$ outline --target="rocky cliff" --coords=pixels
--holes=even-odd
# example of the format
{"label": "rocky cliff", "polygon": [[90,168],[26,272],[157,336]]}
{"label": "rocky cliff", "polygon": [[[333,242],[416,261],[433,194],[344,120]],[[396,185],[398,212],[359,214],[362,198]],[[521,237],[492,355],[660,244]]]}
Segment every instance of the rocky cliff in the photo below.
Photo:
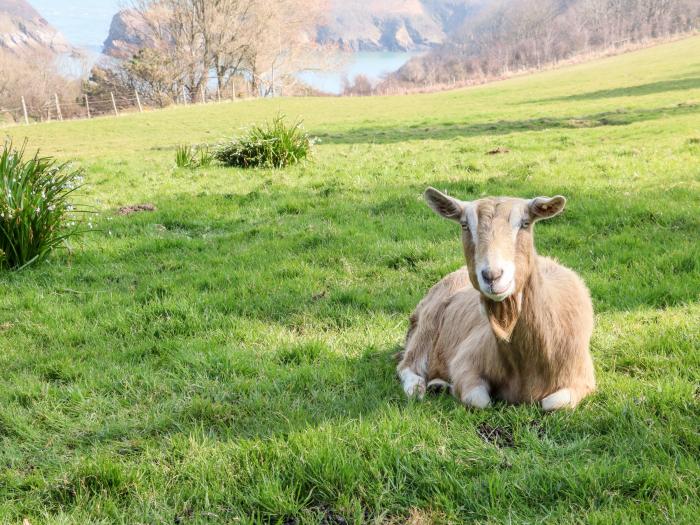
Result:
{"label": "rocky cliff", "polygon": [[115,14],[111,22],[109,34],[103,45],[103,53],[117,58],[127,58],[131,56],[140,48],[147,44],[145,35],[148,33],[146,25],[141,16],[132,10],[124,9]]}
{"label": "rocky cliff", "polygon": [[436,46],[443,42],[449,32],[463,23],[466,18],[476,12],[486,1],[480,0],[331,0],[331,11],[325,23],[318,28],[317,40],[321,43],[334,43],[345,49],[356,51],[404,51],[425,49]]}
{"label": "rocky cliff", "polygon": [[[450,31],[459,26],[470,16],[477,12],[489,0],[330,0],[330,11],[324,22],[317,29],[316,40],[322,44],[333,44],[343,49],[353,51],[403,51],[427,49],[441,44]],[[115,57],[129,56],[143,44],[143,23],[132,11],[124,10],[114,16],[108,37],[104,44],[104,52]]]}
{"label": "rocky cliff", "polygon": [[18,55],[28,52],[45,51],[53,53],[63,53],[71,51],[71,47],[64,37],[56,30],[25,0],[0,0],[0,49]]}

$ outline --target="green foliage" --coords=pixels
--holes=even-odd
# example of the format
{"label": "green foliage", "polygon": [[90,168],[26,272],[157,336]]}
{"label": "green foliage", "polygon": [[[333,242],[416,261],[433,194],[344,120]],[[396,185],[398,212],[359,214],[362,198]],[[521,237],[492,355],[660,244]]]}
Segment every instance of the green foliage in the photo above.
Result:
{"label": "green foliage", "polygon": [[71,200],[73,194],[78,188],[83,178],[81,170],[74,170],[68,163],[60,164],[51,157],[40,157],[38,153],[25,159],[25,144],[19,149],[14,148],[11,141],[6,141],[0,155],[0,268],[20,269],[44,259],[57,247],[79,232],[79,221],[76,216],[78,212]]}
{"label": "green foliage", "polygon": [[194,146],[186,145],[179,145],[176,150],[176,166],[180,168],[190,168],[188,169],[205,168],[210,167],[214,159],[213,155],[208,145],[207,144]]}
{"label": "green foliage", "polygon": [[284,115],[278,114],[269,122],[251,127],[243,136],[234,139],[227,143],[220,144],[214,151],[215,158],[226,166],[247,168],[255,167],[281,168],[298,163],[310,155],[313,141],[305,131],[300,120],[291,124],[287,123]]}
{"label": "green foliage", "polygon": [[188,145],[179,145],[176,150],[176,166],[180,168],[191,168],[195,167],[195,160],[196,154],[195,150],[192,146]]}

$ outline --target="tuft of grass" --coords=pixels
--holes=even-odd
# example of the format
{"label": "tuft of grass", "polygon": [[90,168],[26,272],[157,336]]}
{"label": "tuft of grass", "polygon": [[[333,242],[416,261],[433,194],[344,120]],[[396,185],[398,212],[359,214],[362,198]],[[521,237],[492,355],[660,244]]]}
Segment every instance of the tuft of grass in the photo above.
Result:
{"label": "tuft of grass", "polygon": [[198,167],[206,168],[211,166],[214,160],[214,156],[208,145],[202,145],[197,148],[197,161]]}
{"label": "tuft of grass", "polygon": [[217,160],[229,167],[254,167],[281,168],[298,163],[309,156],[313,145],[313,139],[303,130],[302,122],[298,120],[288,125],[285,115],[279,114],[269,122],[251,127],[243,136],[236,138],[229,142],[221,144],[215,149],[214,155]]}
{"label": "tuft of grass", "polygon": [[76,219],[77,211],[70,198],[79,187],[83,179],[82,171],[72,169],[69,163],[59,163],[51,157],[40,157],[38,152],[25,160],[26,141],[20,148],[14,148],[11,141],[6,141],[0,154],[0,267],[7,269],[21,269],[44,259],[57,247],[69,238],[78,234],[80,221]]}
{"label": "tuft of grass", "polygon": [[192,146],[188,145],[179,145],[176,150],[176,166],[179,168],[190,168],[195,167],[196,151]]}
{"label": "tuft of grass", "polygon": [[186,168],[193,169],[210,167],[214,160],[214,157],[208,145],[207,144],[194,146],[186,145],[179,145],[176,150],[176,166],[179,168]]}

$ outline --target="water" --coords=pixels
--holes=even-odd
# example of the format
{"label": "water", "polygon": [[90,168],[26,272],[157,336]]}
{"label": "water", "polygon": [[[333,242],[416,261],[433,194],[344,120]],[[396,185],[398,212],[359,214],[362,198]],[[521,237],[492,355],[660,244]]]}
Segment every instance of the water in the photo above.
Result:
{"label": "water", "polygon": [[[56,28],[61,31],[71,44],[84,50],[88,61],[87,66],[91,66],[99,58],[104,40],[107,38],[112,17],[115,13],[129,3],[124,0],[30,0],[31,4]],[[336,66],[331,70],[322,72],[318,71],[306,71],[299,74],[300,79],[314,88],[329,93],[338,94],[342,91],[344,78],[352,81],[360,74],[365,75],[373,82],[380,80],[382,76],[397,70],[416,54],[405,52],[359,52],[339,54]],[[66,60],[66,64],[61,67],[74,76],[80,76],[85,65]]]}
{"label": "water", "polygon": [[32,6],[52,25],[64,34],[72,45],[85,49],[93,53],[99,53],[108,34],[112,17],[125,5],[124,0],[29,0]]}
{"label": "water", "polygon": [[419,53],[405,52],[357,52],[355,53],[344,53],[338,56],[340,65],[333,70],[321,72],[313,71],[306,71],[299,74],[300,79],[314,88],[329,93],[338,94],[342,92],[344,80],[346,79],[351,82],[359,75],[366,75],[374,84],[385,75],[395,71]]}

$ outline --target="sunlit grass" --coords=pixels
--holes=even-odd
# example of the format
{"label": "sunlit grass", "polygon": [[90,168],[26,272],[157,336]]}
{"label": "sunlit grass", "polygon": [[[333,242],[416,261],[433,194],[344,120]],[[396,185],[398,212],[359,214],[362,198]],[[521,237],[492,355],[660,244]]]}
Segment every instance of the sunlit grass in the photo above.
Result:
{"label": "sunlit grass", "polygon": [[[16,142],[28,135],[30,146],[64,159],[77,158],[86,171],[85,195],[100,212],[97,229],[74,254],[57,253],[39,267],[0,276],[0,365],[4,369],[0,386],[0,521],[134,523],[332,523],[339,516],[351,523],[573,523],[695,523],[699,508],[700,261],[698,199],[700,192],[700,62],[697,38],[610,59],[474,89],[425,96],[255,101],[182,108],[119,118],[8,128]],[[488,194],[528,196],[564,194],[569,203],[564,215],[536,228],[538,250],[579,271],[590,286],[598,318],[592,345],[600,389],[575,411],[545,415],[535,408],[499,405],[485,412],[469,412],[449,397],[430,397],[424,403],[406,402],[395,378],[392,356],[404,338],[408,314],[432,283],[463,263],[457,230],[431,213],[419,197],[428,184],[466,199]],[[309,163],[277,169],[177,168],[173,163],[178,144],[217,143],[236,129],[265,121],[279,112],[303,119],[309,133],[322,139]],[[152,202],[158,211],[121,216],[118,207]]]}

